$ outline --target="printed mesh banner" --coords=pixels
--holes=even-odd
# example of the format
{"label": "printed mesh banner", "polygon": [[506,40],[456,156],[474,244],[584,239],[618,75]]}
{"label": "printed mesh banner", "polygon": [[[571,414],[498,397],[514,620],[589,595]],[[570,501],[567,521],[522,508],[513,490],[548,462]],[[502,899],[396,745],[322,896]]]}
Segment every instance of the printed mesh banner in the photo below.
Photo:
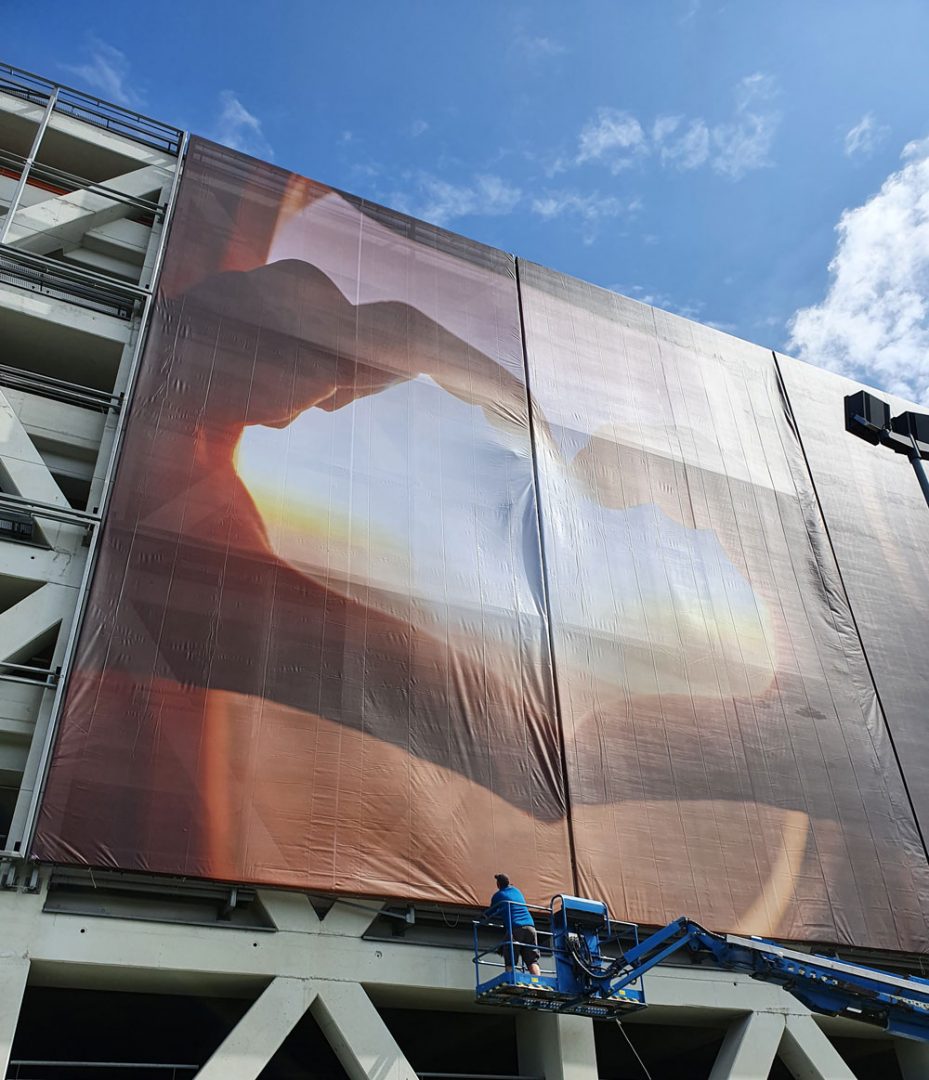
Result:
{"label": "printed mesh banner", "polygon": [[496,871],[507,872],[535,903],[565,891],[606,898],[615,917],[654,924],[684,914],[714,929],[910,950],[928,947],[929,867],[890,736],[896,716],[890,691],[874,684],[842,575],[797,432],[784,384],[773,354],[196,139],[191,146],[32,851],[43,860],[436,902],[485,903]]}
{"label": "printed mesh banner", "polygon": [[663,922],[685,913],[715,928],[796,938],[913,947],[926,940],[927,866],[798,442],[789,420],[772,353],[734,338],[522,261],[519,270],[540,479],[540,500],[580,893],[608,898],[612,910],[636,921]]}
{"label": "printed mesh banner", "polygon": [[43,858],[241,881],[459,901],[485,900],[502,866],[535,897],[549,896],[571,879],[562,770],[551,682],[514,259],[400,215],[373,210],[330,189],[198,140],[190,151],[43,809],[35,851]]}
{"label": "printed mesh banner", "polygon": [[[929,835],[929,742],[926,737],[929,696],[929,650],[925,628],[929,614],[929,511],[908,457],[853,437],[845,430],[844,397],[862,388],[848,379],[781,356],[778,360],[846,589],[924,839]],[[878,395],[891,405],[892,416],[917,407],[883,392]]]}

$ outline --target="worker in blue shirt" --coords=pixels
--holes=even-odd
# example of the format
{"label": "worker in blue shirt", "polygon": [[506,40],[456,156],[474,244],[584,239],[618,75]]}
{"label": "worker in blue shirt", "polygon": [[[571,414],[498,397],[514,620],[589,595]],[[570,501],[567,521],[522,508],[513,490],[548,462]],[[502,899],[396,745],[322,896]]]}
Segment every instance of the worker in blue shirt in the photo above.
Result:
{"label": "worker in blue shirt", "polygon": [[521,891],[511,884],[507,875],[498,873],[495,877],[497,890],[491,898],[490,905],[484,914],[486,918],[493,918],[508,928],[512,927],[512,939],[507,934],[507,939],[498,951],[504,959],[506,970],[512,970],[513,957],[519,954],[529,974],[537,976],[542,973],[539,965],[540,953],[537,946],[537,933],[532,916],[527,907],[525,898]]}

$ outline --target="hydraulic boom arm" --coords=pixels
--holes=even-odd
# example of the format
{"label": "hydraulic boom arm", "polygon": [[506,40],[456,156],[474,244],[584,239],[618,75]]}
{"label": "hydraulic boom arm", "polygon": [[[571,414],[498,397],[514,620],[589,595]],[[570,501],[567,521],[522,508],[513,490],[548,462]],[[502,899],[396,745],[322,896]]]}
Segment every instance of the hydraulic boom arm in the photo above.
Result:
{"label": "hydraulic boom arm", "polygon": [[[846,1017],[877,1025],[893,1034],[929,1042],[929,980],[902,976],[828,957],[791,950],[766,939],[715,934],[686,918],[679,918],[640,941],[635,925],[611,923],[605,903],[563,895],[554,898],[551,907],[552,937],[551,953],[555,962],[555,977],[524,975],[516,971],[512,952],[504,974],[482,984],[478,975],[478,1000],[606,1018],[646,1006],[642,977],[655,966],[682,949],[690,953],[695,962],[710,962],[725,970],[743,972],[758,980],[778,984],[815,1012]],[[620,952],[612,958],[603,953],[604,946]],[[476,947],[478,971],[484,955]]]}

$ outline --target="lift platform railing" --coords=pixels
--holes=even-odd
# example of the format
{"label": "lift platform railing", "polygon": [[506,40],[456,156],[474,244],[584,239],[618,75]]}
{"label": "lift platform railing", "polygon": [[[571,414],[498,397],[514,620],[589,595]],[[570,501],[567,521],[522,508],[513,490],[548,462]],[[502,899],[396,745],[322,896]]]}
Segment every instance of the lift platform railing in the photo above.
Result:
{"label": "lift platform railing", "polygon": [[[484,917],[472,923],[477,1002],[489,1005],[506,1005],[540,1011],[568,1013],[596,1018],[608,1018],[644,1007],[644,994],[640,983],[631,983],[615,994],[593,999],[566,987],[559,977],[558,967],[569,961],[565,950],[559,946],[553,926],[553,908],[527,906],[536,924],[537,943],[531,947],[517,938],[512,912],[512,902],[505,902],[503,919]],[[539,954],[540,975],[531,974],[520,962],[524,948],[534,948]],[[637,928],[632,924],[617,924],[617,929],[624,928],[636,934]],[[486,944],[487,935],[493,935],[492,944]]]}
{"label": "lift platform railing", "polygon": [[[551,930],[542,930],[538,924],[549,925],[549,909],[529,906],[529,910],[536,922],[536,950],[539,954],[540,976],[531,975],[521,964],[521,949],[531,947],[516,939],[512,911],[512,902],[505,902],[503,918],[485,916],[473,922],[474,961],[477,986],[477,1000],[483,1004],[499,1005],[503,1004],[546,1011],[564,1011],[564,1001],[557,995],[557,982]],[[481,942],[482,933],[492,938],[492,943],[485,946]]]}
{"label": "lift platform railing", "polygon": [[[510,969],[517,970],[520,966],[520,950],[529,946],[515,938],[512,916],[512,902],[506,901],[504,919],[483,917],[473,921],[473,934],[475,961],[479,971],[482,967],[487,974],[488,969],[503,970]],[[544,975],[555,975],[555,968],[551,930],[541,930],[538,924],[549,925],[550,909],[542,907],[526,905],[534,919],[537,939],[536,949],[540,954],[539,963]],[[482,929],[492,932],[495,937],[494,943],[485,948],[480,947],[480,933]]]}

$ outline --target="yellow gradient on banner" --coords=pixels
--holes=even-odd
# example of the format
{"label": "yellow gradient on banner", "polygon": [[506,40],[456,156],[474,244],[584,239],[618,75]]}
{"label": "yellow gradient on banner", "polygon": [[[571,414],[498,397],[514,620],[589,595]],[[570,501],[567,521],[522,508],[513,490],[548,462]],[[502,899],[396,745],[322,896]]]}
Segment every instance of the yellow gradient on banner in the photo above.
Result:
{"label": "yellow gradient on banner", "polygon": [[235,449],[233,460],[236,471],[259,509],[272,547],[278,555],[300,569],[331,568],[334,559],[342,572],[353,564],[363,564],[371,547],[381,552],[390,551],[394,559],[403,554],[403,549],[389,533],[367,520],[359,521],[341,513],[317,493],[292,491],[286,483],[286,459],[252,451],[243,453],[244,432]]}
{"label": "yellow gradient on banner", "polygon": [[[578,593],[560,591],[554,596],[555,618],[563,625],[583,627],[602,646],[593,652],[570,635],[564,642],[562,664],[602,684],[601,697],[615,691],[640,695],[684,694],[706,701],[760,696],[771,688],[777,667],[776,635],[768,607],[728,556],[712,530],[687,526],[644,500],[646,492],[629,488],[625,504],[617,486],[594,489],[575,461],[567,461],[550,445],[546,450],[549,476],[558,474],[578,507],[590,506],[591,517],[574,516],[561,542],[580,554],[591,575]],[[331,415],[309,410],[285,429],[253,428],[237,443],[234,466],[261,513],[273,551],[297,569],[337,581],[346,593],[372,589],[365,602],[394,611],[389,597],[415,597],[423,619],[440,627],[442,636],[467,637],[467,630],[450,613],[474,596],[506,598],[513,585],[493,578],[495,566],[512,566],[512,554],[504,545],[495,551],[487,545],[509,542],[505,532],[483,529],[482,548],[462,541],[439,507],[401,487],[397,497],[385,500],[374,477],[355,476],[351,493],[339,488],[331,472],[314,469],[323,431],[352,432],[352,452],[362,455],[354,428],[365,429],[376,410],[390,407],[409,390],[402,386]],[[445,568],[452,565],[459,584],[457,597],[452,595]],[[449,482],[459,464],[445,447]],[[668,566],[678,559],[682,579],[668,577]],[[606,522],[613,531],[605,536],[600,522]],[[609,581],[626,583],[616,592]],[[365,452],[376,459],[376,445]],[[488,441],[495,434],[487,424]]]}

